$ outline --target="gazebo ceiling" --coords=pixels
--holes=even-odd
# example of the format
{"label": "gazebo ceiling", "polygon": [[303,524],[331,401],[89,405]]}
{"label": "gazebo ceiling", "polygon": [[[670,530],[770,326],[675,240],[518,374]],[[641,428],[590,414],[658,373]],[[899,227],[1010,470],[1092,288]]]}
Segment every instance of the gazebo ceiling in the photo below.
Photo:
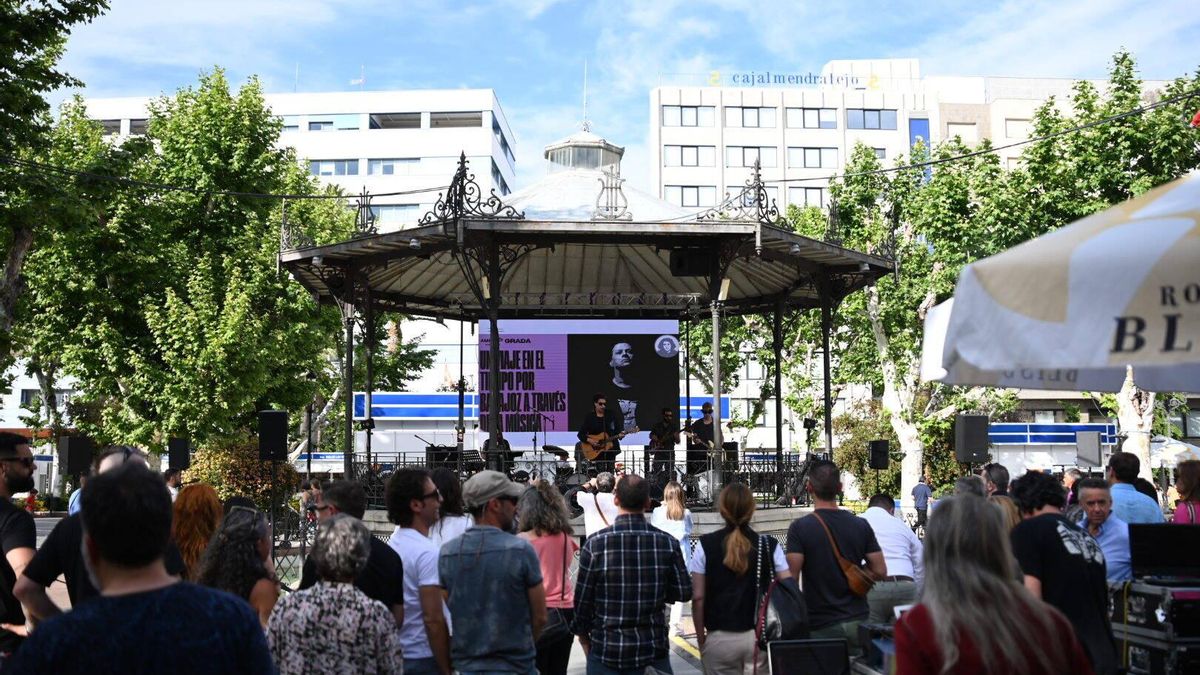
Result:
{"label": "gazebo ceiling", "polygon": [[[626,195],[616,171],[570,171],[555,175],[513,195],[510,202],[534,214],[531,219],[493,194],[485,198],[468,172],[464,156],[449,189],[418,227],[377,234],[361,208],[359,230],[351,240],[317,247],[299,240],[285,223],[279,262],[322,303],[348,303],[362,309],[367,301],[377,310],[447,318],[485,318],[493,311],[500,318],[573,317],[614,317],[678,318],[720,301],[727,313],[759,313],[784,308],[819,308],[825,298],[833,303],[894,270],[892,260],[795,234],[776,226],[782,219],[766,202],[767,193],[756,172],[743,191],[710,212],[692,215],[635,190]],[[634,211],[653,214],[650,220],[634,221]]]}

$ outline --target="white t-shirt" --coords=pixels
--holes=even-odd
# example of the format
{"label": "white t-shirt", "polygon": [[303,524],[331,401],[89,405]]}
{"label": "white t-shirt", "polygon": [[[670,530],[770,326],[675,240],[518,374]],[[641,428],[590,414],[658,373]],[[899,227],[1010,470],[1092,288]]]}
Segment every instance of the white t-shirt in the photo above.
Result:
{"label": "white t-shirt", "polygon": [[435,586],[440,590],[438,567],[439,550],[430,539],[414,529],[397,527],[387,542],[401,558],[403,567],[404,621],[397,637],[404,659],[432,658],[432,653],[425,628],[419,593],[421,586]]}
{"label": "white t-shirt", "polygon": [[464,514],[460,516],[450,516],[438,520],[430,529],[429,538],[439,551],[444,544],[458,537],[474,524],[472,516]]}
{"label": "white t-shirt", "polygon": [[618,515],[618,510],[614,501],[614,495],[610,493],[586,493],[581,491],[576,494],[576,501],[583,510],[586,537],[590,536],[614,524]]}
{"label": "white t-shirt", "polygon": [[[688,569],[689,573],[706,574],[706,556],[702,546],[696,546],[688,565]],[[789,571],[783,549],[782,542],[775,547],[772,559],[773,564],[776,574]]]}

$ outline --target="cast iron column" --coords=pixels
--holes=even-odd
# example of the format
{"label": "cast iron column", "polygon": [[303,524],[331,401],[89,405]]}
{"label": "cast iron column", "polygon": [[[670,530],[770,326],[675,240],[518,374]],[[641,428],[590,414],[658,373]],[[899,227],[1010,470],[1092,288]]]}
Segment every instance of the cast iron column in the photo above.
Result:
{"label": "cast iron column", "polygon": [[783,455],[782,396],[781,355],[782,347],[782,315],[784,307],[783,298],[777,300],[773,318],[773,341],[775,401],[776,433],[776,472],[777,496],[782,495],[783,487]]}
{"label": "cast iron column", "polygon": [[353,481],[354,438],[353,433],[354,394],[353,361],[354,318],[353,295],[353,281],[348,272],[346,298],[344,306],[345,336],[344,382],[346,401],[346,414],[344,430],[344,479]]}
{"label": "cast iron column", "polygon": [[823,387],[824,409],[825,441],[826,459],[832,459],[832,440],[833,436],[832,427],[831,365],[830,344],[831,316],[831,301],[827,287],[821,292],[821,324],[823,352]]}
{"label": "cast iron column", "polygon": [[500,300],[500,290],[501,276],[498,246],[493,239],[489,246],[487,275],[489,296],[488,307],[490,344],[489,349],[489,398],[488,413],[489,417],[488,434],[493,449],[498,446],[498,433],[501,428],[500,381],[500,340],[498,327]]}
{"label": "cast iron column", "polygon": [[375,341],[375,316],[373,306],[373,298],[368,284],[364,291],[366,304],[365,311],[365,319],[364,342],[366,362],[365,419],[366,433],[365,440],[366,464],[369,471],[373,469],[372,454],[372,440],[374,424],[373,415],[373,400],[374,372],[373,368]]}

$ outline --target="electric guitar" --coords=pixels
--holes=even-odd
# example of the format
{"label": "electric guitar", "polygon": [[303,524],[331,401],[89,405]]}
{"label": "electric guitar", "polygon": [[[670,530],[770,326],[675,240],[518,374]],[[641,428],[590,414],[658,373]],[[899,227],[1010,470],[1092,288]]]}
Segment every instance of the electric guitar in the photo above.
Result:
{"label": "electric guitar", "polygon": [[615,436],[611,436],[605,432],[587,435],[586,441],[581,441],[577,446],[584,458],[588,461],[595,461],[599,455],[612,450],[615,443],[623,438],[627,435],[639,432],[639,428],[635,426],[621,432]]}
{"label": "electric guitar", "polygon": [[[665,450],[669,447],[661,441],[665,440],[661,438],[651,437],[651,445],[654,450]],[[690,435],[689,428],[686,424],[680,429],[668,432],[667,436],[673,436],[677,434],[681,434]]]}

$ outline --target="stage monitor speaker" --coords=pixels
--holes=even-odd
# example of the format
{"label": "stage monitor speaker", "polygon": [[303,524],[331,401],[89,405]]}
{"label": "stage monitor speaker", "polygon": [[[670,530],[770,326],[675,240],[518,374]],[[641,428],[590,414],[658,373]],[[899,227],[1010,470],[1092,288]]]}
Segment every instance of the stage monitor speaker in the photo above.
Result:
{"label": "stage monitor speaker", "polygon": [[889,454],[889,441],[886,439],[869,440],[870,468],[874,470],[884,470],[888,468],[890,459]]}
{"label": "stage monitor speaker", "polygon": [[708,277],[712,270],[712,255],[707,249],[687,248],[671,250],[669,254],[669,266],[672,275],[676,277]]}
{"label": "stage monitor speaker", "polygon": [[168,443],[168,469],[184,471],[190,467],[190,453],[189,440],[185,438],[169,438]]}
{"label": "stage monitor speaker", "polygon": [[60,467],[65,467],[64,471],[67,475],[76,476],[87,474],[90,470],[94,455],[94,443],[91,438],[84,436],[65,436],[58,439],[58,451]]}
{"label": "stage monitor speaker", "polygon": [[1081,467],[1098,467],[1102,465],[1100,436],[1100,432],[1096,431],[1080,431],[1076,433],[1077,455],[1077,464]]}
{"label": "stage monitor speaker", "polygon": [[426,468],[431,470],[438,468],[444,468],[457,469],[459,453],[457,445],[449,446],[444,446],[430,445],[426,447]]}
{"label": "stage monitor speaker", "polygon": [[264,410],[259,412],[259,458],[263,461],[287,461],[287,446],[288,416],[286,411],[278,410]]}
{"label": "stage monitor speaker", "polygon": [[989,416],[977,414],[961,414],[956,417],[955,426],[955,449],[957,461],[963,463],[981,463],[987,461],[989,455],[990,445],[988,434]]}

